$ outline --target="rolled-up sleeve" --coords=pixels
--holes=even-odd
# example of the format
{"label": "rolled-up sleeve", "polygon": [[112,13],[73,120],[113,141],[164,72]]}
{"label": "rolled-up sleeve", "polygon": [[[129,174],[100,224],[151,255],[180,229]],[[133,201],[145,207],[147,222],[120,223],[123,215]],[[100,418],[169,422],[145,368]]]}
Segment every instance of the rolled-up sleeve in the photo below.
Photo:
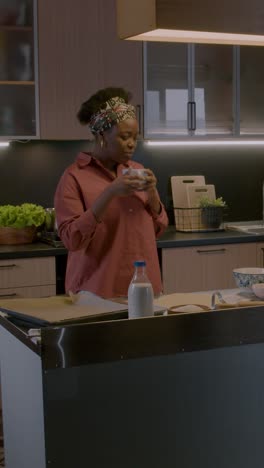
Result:
{"label": "rolled-up sleeve", "polygon": [[73,251],[87,247],[94,236],[99,226],[97,221],[91,209],[90,208],[86,209],[83,202],[78,184],[74,177],[71,173],[65,172],[61,178],[57,187],[55,195],[54,203],[58,228],[58,233],[63,243],[68,250]]}
{"label": "rolled-up sleeve", "polygon": [[154,227],[156,238],[160,237],[162,234],[166,229],[168,225],[168,218],[164,205],[160,202],[161,210],[159,214],[156,213],[151,210],[149,210],[153,220]]}

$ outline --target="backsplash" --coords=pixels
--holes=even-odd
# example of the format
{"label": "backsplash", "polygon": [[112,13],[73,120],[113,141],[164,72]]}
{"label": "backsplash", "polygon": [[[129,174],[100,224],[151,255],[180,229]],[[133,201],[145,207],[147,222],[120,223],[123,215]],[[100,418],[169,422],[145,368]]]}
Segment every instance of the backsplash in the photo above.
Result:
{"label": "backsplash", "polygon": [[[189,146],[151,147],[141,141],[138,145],[134,158],[153,170],[158,180],[158,188],[161,198],[167,209],[171,223],[174,223],[170,181],[170,177],[174,175],[204,175],[206,183],[215,185],[216,195],[224,198],[228,205],[226,220],[238,221],[262,219],[262,183],[264,179],[264,146],[249,146],[245,145],[233,146]],[[46,207],[52,207],[55,189],[59,179],[65,168],[72,162],[79,151],[88,151],[91,144],[85,141],[31,141],[27,143],[12,142],[9,148],[0,149],[0,204],[19,204],[25,202],[38,203]]]}

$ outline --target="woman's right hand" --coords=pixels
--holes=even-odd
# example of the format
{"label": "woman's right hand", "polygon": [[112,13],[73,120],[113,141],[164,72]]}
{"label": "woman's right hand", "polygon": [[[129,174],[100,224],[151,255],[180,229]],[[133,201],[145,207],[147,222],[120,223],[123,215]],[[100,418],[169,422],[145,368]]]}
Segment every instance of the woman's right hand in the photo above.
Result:
{"label": "woman's right hand", "polygon": [[128,174],[117,177],[111,184],[110,183],[109,190],[113,196],[118,196],[123,197],[131,195],[133,192],[137,191],[142,190],[142,178],[136,175],[131,175]]}

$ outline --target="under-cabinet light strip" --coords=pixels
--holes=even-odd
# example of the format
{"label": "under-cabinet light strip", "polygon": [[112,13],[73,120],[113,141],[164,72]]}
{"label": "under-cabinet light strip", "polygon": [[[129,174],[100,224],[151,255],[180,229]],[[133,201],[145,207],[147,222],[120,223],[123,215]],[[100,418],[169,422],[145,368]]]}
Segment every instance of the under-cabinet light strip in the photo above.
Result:
{"label": "under-cabinet light strip", "polygon": [[10,143],[8,142],[1,142],[0,140],[0,147],[8,147]]}
{"label": "under-cabinet light strip", "polygon": [[156,141],[146,140],[145,143],[149,146],[225,146],[229,146],[233,145],[240,146],[244,145],[255,146],[264,146],[264,140],[246,140],[240,139],[242,140],[209,140],[197,141],[199,140],[191,141],[168,141],[170,140],[165,141],[161,141],[155,140]]}

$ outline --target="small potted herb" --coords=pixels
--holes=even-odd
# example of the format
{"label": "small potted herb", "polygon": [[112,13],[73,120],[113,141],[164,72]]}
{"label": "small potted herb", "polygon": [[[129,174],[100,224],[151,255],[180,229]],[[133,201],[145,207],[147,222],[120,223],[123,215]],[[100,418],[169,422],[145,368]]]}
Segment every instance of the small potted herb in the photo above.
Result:
{"label": "small potted herb", "polygon": [[38,227],[44,223],[46,215],[45,210],[42,206],[29,203],[25,203],[21,205],[0,205],[0,244],[24,244],[33,242],[36,237]]}
{"label": "small potted herb", "polygon": [[218,229],[223,221],[223,215],[224,209],[228,207],[226,203],[222,197],[217,198],[213,200],[205,196],[200,198],[199,202],[199,206],[201,209],[201,219],[203,224],[207,227],[211,229]]}

